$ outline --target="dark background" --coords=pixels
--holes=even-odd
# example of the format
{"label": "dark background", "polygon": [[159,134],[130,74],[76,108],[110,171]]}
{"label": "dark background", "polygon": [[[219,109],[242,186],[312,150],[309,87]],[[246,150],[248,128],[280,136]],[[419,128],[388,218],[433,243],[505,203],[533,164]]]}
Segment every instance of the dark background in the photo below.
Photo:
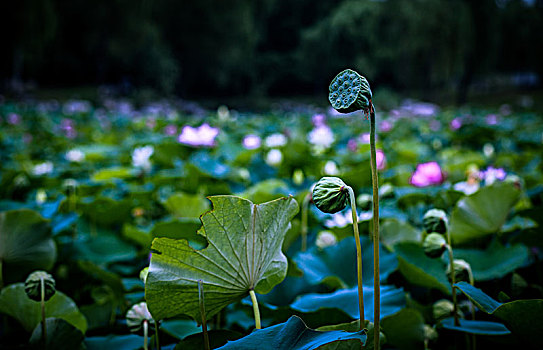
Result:
{"label": "dark background", "polygon": [[34,89],[111,85],[126,94],[145,89],[161,95],[187,98],[247,96],[286,96],[321,95],[326,92],[328,83],[338,71],[348,67],[356,69],[382,90],[416,95],[430,100],[445,96],[459,103],[465,102],[472,92],[491,93],[507,90],[539,89],[543,73],[543,0],[383,0],[379,1],[325,0],[20,0],[3,2],[0,6],[0,36],[3,52],[0,56],[0,92],[8,95]]}

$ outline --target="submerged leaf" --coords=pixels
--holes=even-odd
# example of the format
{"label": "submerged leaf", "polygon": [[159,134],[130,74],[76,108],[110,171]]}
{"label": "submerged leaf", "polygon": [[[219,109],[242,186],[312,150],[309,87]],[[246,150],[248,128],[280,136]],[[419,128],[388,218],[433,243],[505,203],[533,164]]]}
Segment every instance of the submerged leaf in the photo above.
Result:
{"label": "submerged leaf", "polygon": [[151,246],[153,251],[146,286],[146,298],[149,309],[156,320],[181,314],[186,314],[199,321],[200,317],[197,281],[202,279],[204,287],[207,319],[211,317],[227,305],[244,297],[252,289],[261,294],[265,294],[285,278],[287,270],[287,260],[281,251],[281,246],[291,220],[298,210],[298,206],[294,198],[284,198],[257,205],[247,200],[233,196],[214,196],[210,198],[214,209],[201,217],[203,226],[199,233],[208,240],[208,246],[201,250],[193,249],[186,240],[175,240],[167,238],[156,238]]}

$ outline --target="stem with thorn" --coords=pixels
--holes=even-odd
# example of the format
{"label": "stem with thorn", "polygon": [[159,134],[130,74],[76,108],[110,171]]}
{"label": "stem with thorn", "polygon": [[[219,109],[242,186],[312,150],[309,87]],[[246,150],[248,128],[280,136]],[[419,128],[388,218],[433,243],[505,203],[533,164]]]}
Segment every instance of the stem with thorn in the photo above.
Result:
{"label": "stem with thorn", "polygon": [[258,303],[256,296],[256,295],[253,289],[252,289],[248,291],[250,292],[249,293],[252,301],[254,314],[255,320],[255,328],[257,329],[261,329],[261,324],[259,308]]}
{"label": "stem with thorn", "polygon": [[361,247],[359,230],[358,225],[358,221],[356,207],[355,195],[353,189],[349,186],[347,186],[347,191],[348,189],[350,199],[352,216],[353,220],[353,228],[356,246],[357,252],[357,261],[358,289],[359,309],[360,317],[359,326],[359,330],[362,330],[364,327],[364,321],[365,319],[363,294],[362,263],[362,251]]}
{"label": "stem with thorn", "polygon": [[370,142],[371,164],[373,195],[373,237],[374,259],[374,345],[376,350],[379,350],[380,322],[380,287],[379,252],[379,205],[378,182],[378,178],[376,160],[376,153],[375,136],[376,132],[375,119],[375,111],[372,103],[370,100]]}
{"label": "stem with thorn", "polygon": [[208,337],[207,326],[205,308],[205,306],[204,293],[202,280],[198,280],[198,288],[199,302],[200,312],[202,324],[202,328],[204,339],[204,349],[206,350],[210,350],[209,335]]}
{"label": "stem with thorn", "polygon": [[301,245],[301,251],[305,251],[307,248],[307,244],[308,222],[308,211],[309,203],[311,199],[311,192],[309,192],[304,198],[303,203],[302,201],[301,223],[301,236],[302,240]]}
{"label": "stem with thorn", "polygon": [[454,287],[456,281],[455,270],[453,253],[452,248],[449,243],[448,245],[447,243],[447,249],[449,257],[451,276],[452,297],[453,301],[453,310],[454,322],[455,326],[460,326],[458,314],[458,306],[456,294],[455,285]]}
{"label": "stem with thorn", "polygon": [[146,318],[143,322],[144,341],[144,350],[148,350],[148,321]]}
{"label": "stem with thorn", "polygon": [[154,320],[155,328],[155,339],[156,349],[159,350],[160,350],[159,333],[159,324],[157,320]]}
{"label": "stem with thorn", "polygon": [[41,299],[41,311],[42,321],[41,319],[42,325],[42,338],[44,346],[44,350],[46,348],[47,340],[46,322],[45,303],[45,290],[44,279],[42,276],[40,279]]}

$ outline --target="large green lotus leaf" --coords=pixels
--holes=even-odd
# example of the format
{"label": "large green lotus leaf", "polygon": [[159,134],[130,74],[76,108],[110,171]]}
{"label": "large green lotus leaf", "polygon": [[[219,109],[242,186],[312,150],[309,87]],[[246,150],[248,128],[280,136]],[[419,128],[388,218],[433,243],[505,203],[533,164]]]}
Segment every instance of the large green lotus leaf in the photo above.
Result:
{"label": "large green lotus leaf", "polygon": [[230,341],[225,345],[218,349],[225,350],[254,350],[252,349],[267,350],[285,349],[294,350],[310,350],[314,349],[327,350],[344,350],[359,349],[365,344],[367,336],[365,330],[354,333],[350,333],[342,331],[318,331],[308,328],[302,320],[296,316],[292,316],[287,322],[255,331],[245,337],[235,341]]}
{"label": "large green lotus leaf", "polygon": [[52,267],[56,259],[57,253],[56,245],[51,235],[51,229],[48,221],[43,218],[35,211],[27,209],[20,209],[3,212],[0,212],[0,268],[5,282],[11,282],[24,280],[29,273],[37,269],[48,270]]}
{"label": "large green lotus leaf", "polygon": [[386,337],[387,343],[399,349],[406,350],[411,349],[415,350],[424,348],[425,333],[424,330],[424,317],[418,310],[411,308],[404,308],[398,312],[383,319],[382,324],[382,331]]}
{"label": "large green lotus leaf", "polygon": [[[344,289],[329,293],[313,293],[300,296],[299,298],[290,305],[291,309],[305,313],[314,312],[322,308],[337,308],[348,314],[351,318],[356,319],[360,318],[358,303],[358,289],[356,287],[349,289]],[[405,295],[404,291],[393,286],[381,286],[380,304],[381,308],[381,318],[391,315],[399,311],[405,304]],[[364,319],[373,322],[374,313],[373,300],[374,291],[372,287],[363,287],[364,297]]]}
{"label": "large green lotus leaf", "polygon": [[128,179],[134,177],[135,173],[134,169],[125,167],[114,167],[112,168],[108,168],[99,170],[94,173],[91,177],[92,180],[96,182],[107,182],[112,181],[118,179]]}
{"label": "large green lotus leaf", "polygon": [[250,187],[243,192],[238,195],[245,198],[257,203],[269,201],[276,199],[283,196],[289,192],[288,185],[284,181],[277,179],[270,179],[261,181]]}
{"label": "large green lotus leaf", "polygon": [[440,325],[447,329],[459,331],[471,334],[482,335],[496,336],[497,335],[507,335],[512,333],[508,330],[506,326],[501,323],[488,321],[469,320],[461,319],[459,321],[460,325],[456,326],[454,323],[454,319],[452,316],[441,321]]}
{"label": "large green lotus leaf", "polygon": [[161,322],[160,327],[160,331],[165,332],[174,337],[181,340],[190,335],[198,333],[202,331],[202,327],[199,327],[195,321],[191,319],[169,319]]}
{"label": "large green lotus leaf", "polygon": [[209,210],[209,202],[203,196],[184,193],[179,192],[173,194],[164,201],[163,204],[169,212],[173,215],[177,217],[188,218],[199,218],[201,214]]}
{"label": "large green lotus leaf", "polygon": [[[87,348],[83,344],[84,334],[72,325],[61,318],[46,318],[46,323],[47,341],[45,347],[47,349],[70,350],[82,350]],[[37,349],[43,347],[42,330],[41,321],[36,327],[32,333],[29,343],[32,347]]]}
{"label": "large green lotus leaf", "polygon": [[205,294],[207,318],[211,317],[227,305],[246,296],[249,290],[253,289],[258,293],[265,294],[285,278],[287,270],[287,260],[281,251],[281,246],[291,220],[298,211],[297,202],[292,198],[284,198],[257,205],[247,200],[233,196],[209,196],[214,208],[201,217],[203,228],[198,232],[208,240],[208,246],[200,251],[191,247],[186,240],[175,240],[167,238],[156,238],[151,246],[153,250],[146,287],[146,299],[150,311],[157,320],[185,313],[198,321],[200,318],[197,282],[202,279]]}
{"label": "large green lotus leaf", "polygon": [[[0,312],[8,315],[16,319],[23,327],[27,332],[32,332],[41,320],[41,308],[40,303],[29,299],[24,290],[24,283],[16,283],[5,287],[0,293]],[[46,316],[60,318],[71,324],[85,334],[87,327],[87,321],[73,300],[61,292],[57,291],[45,304],[45,310]]]}
{"label": "large green lotus leaf", "polygon": [[446,277],[445,268],[443,262],[439,259],[431,259],[425,255],[421,245],[413,242],[402,242],[395,245],[395,253],[397,254],[399,263],[399,270],[410,283],[420,286],[437,289],[447,294],[451,294],[451,289]]}
{"label": "large green lotus leaf", "polygon": [[[335,245],[323,249],[313,246],[305,252],[300,252],[295,255],[293,259],[298,267],[303,271],[305,279],[311,283],[316,284],[324,282],[335,287],[345,288],[357,285],[356,248],[354,237],[349,237],[342,240]],[[361,241],[363,262],[362,269],[363,283],[370,284],[373,280],[373,244],[368,237],[362,236]],[[395,254],[388,251],[380,245],[380,276],[381,280],[385,280],[398,266],[398,262]]]}
{"label": "large green lotus leaf", "polygon": [[132,204],[129,199],[118,200],[108,197],[101,196],[97,197],[91,202],[87,204],[81,204],[85,216],[93,223],[99,225],[112,226],[116,226],[131,219]]}
{"label": "large green lotus leaf", "polygon": [[[234,331],[223,329],[219,329],[217,330],[209,330],[208,333],[209,344],[211,349],[216,349],[224,345],[229,341],[237,340],[243,336],[241,333]],[[198,350],[205,349],[203,333],[199,333],[193,334],[187,336],[183,339],[175,346],[174,350]]]}
{"label": "large green lotus leaf", "polygon": [[133,334],[127,335],[113,335],[103,336],[87,337],[84,342],[88,350],[140,350],[143,346],[144,338],[145,337]]}
{"label": "large green lotus leaf", "polygon": [[529,256],[528,248],[522,244],[517,244],[507,247],[502,246],[498,241],[494,241],[486,250],[470,249],[454,249],[454,257],[465,260],[470,264],[475,280],[482,281],[486,281],[494,279],[498,279],[515,270],[525,264]]}
{"label": "large green lotus leaf", "polygon": [[461,244],[473,239],[483,237],[490,234],[496,233],[504,223],[508,214],[517,202],[520,197],[520,191],[513,184],[507,183],[499,183],[481,189],[474,194],[459,200],[452,212],[450,222],[450,233],[454,242]]}
{"label": "large green lotus leaf", "polygon": [[543,332],[543,299],[534,299],[520,300],[504,303],[500,303],[489,296],[479,289],[465,282],[460,282],[455,285],[474,302],[477,307],[486,313],[491,314],[501,319],[512,333],[517,335],[520,339],[529,343],[540,349],[543,348],[543,338],[540,337]]}
{"label": "large green lotus leaf", "polygon": [[421,231],[416,229],[407,223],[393,218],[383,221],[380,227],[380,234],[381,240],[386,246],[391,247],[400,242],[408,241],[421,242]]}

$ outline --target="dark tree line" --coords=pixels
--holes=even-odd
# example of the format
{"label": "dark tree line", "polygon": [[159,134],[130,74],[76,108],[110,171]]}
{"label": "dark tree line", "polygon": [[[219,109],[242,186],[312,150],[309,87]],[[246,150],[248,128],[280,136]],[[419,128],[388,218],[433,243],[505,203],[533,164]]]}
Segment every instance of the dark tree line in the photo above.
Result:
{"label": "dark tree line", "polygon": [[325,90],[329,80],[340,69],[353,66],[381,86],[397,90],[415,89],[419,90],[454,89],[462,101],[474,80],[486,75],[531,72],[543,77],[543,1],[501,0],[386,0],[376,1],[342,0],[107,0],[19,0],[0,4],[0,34],[3,53],[0,57],[0,78],[4,90],[19,81],[34,81],[43,86],[65,86],[111,84],[123,84],[130,87],[150,87],[163,93],[174,93],[186,97],[248,94],[266,95],[311,94]]}

